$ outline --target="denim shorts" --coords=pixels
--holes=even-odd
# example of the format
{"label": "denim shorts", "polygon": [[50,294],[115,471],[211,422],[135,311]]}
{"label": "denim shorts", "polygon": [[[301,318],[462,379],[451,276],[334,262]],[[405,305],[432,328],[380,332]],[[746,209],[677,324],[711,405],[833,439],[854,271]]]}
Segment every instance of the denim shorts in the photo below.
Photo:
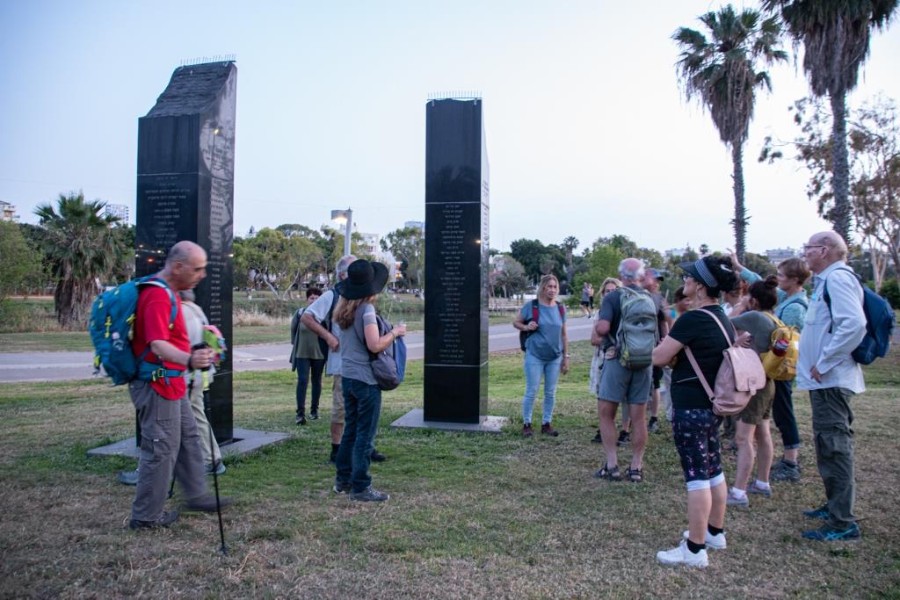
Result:
{"label": "denim shorts", "polygon": [[707,482],[720,476],[722,472],[719,433],[722,417],[715,415],[711,409],[674,409],[672,428],[676,448],[679,454],[685,479],[689,489],[693,489],[692,482]]}
{"label": "denim shorts", "polygon": [[646,404],[650,396],[652,370],[651,366],[638,370],[632,370],[622,366],[617,358],[606,360],[600,373],[599,393],[598,399],[615,403]]}

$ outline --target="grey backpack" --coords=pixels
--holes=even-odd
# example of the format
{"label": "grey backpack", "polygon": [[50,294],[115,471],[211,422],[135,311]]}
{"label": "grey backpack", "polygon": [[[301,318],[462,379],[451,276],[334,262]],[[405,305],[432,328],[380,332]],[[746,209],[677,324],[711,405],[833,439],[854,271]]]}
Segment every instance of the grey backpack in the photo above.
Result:
{"label": "grey backpack", "polygon": [[648,292],[624,287],[619,288],[620,296],[620,319],[616,336],[616,345],[618,350],[620,365],[632,370],[640,370],[646,368],[652,364],[652,352],[659,340],[656,304]]}

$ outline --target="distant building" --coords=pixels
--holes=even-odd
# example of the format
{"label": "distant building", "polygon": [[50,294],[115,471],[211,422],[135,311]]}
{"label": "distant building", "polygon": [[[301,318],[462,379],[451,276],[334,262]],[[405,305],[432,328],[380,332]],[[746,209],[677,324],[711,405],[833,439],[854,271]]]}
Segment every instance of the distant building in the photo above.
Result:
{"label": "distant building", "polygon": [[793,248],[786,248],[782,249],[778,249],[766,250],[765,254],[770,263],[777,265],[786,259],[801,256],[801,251]]}
{"label": "distant building", "polygon": [[0,220],[5,221],[18,221],[19,217],[16,213],[16,207],[10,203],[4,201],[0,201]]}
{"label": "distant building", "polygon": [[424,233],[425,227],[425,223],[422,221],[408,221],[404,223],[404,228],[412,228],[420,230]]}
{"label": "distant building", "polygon": [[115,204],[106,204],[104,211],[105,216],[109,216],[117,218],[122,225],[130,225],[129,216],[129,208],[127,205]]}
{"label": "distant building", "polygon": [[664,255],[668,258],[679,258],[683,257],[685,253],[689,252],[691,250],[688,248],[674,248],[665,251]]}
{"label": "distant building", "polygon": [[373,233],[362,233],[357,231],[356,233],[362,238],[359,244],[361,246],[365,253],[369,254],[377,258],[382,254],[380,246],[380,235]]}

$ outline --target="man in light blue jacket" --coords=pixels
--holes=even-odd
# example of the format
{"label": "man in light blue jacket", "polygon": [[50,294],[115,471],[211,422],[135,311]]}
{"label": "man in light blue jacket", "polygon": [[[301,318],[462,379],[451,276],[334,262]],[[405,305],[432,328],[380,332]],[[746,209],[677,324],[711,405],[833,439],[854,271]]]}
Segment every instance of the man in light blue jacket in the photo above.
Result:
{"label": "man in light blue jacket", "polygon": [[865,316],[863,310],[863,290],[853,271],[846,265],[847,245],[837,233],[829,231],[813,234],[804,249],[804,257],[813,275],[813,292],[800,342],[796,381],[798,389],[808,390],[810,394],[817,463],[828,501],[821,507],[804,513],[807,517],[827,521],[823,526],[803,533],[804,538],[825,541],[857,539],[862,536],[853,510],[855,498],[853,415],[850,404],[853,396],[865,390],[862,369],[852,358],[851,353],[865,336]]}

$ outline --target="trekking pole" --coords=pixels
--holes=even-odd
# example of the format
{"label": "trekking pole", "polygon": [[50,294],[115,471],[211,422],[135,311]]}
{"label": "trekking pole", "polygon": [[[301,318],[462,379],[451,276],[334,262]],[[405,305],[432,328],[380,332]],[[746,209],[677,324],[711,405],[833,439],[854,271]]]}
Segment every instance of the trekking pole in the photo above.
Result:
{"label": "trekking pole", "polygon": [[[213,454],[212,461],[212,467],[214,482],[214,486],[221,544],[220,550],[223,555],[227,555],[227,548],[224,536],[224,528],[222,516],[217,469],[221,458],[217,460]],[[208,377],[209,367],[201,369],[202,375],[202,398],[204,410],[208,425],[209,444],[211,451],[214,445],[209,402],[209,394]],[[205,342],[193,346],[192,350],[211,347]]]}

